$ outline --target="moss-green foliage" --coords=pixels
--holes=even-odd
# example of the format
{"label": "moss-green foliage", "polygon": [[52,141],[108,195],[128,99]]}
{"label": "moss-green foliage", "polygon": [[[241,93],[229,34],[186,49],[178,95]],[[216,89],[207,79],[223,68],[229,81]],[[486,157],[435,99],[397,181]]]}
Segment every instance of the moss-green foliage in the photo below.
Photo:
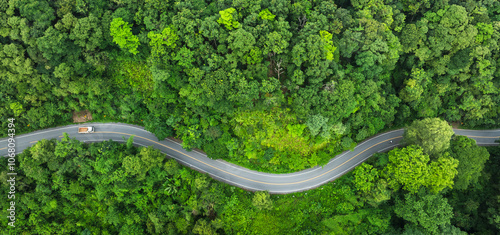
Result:
{"label": "moss-green foliage", "polygon": [[21,115],[24,111],[23,107],[22,106],[19,102],[13,102],[15,103],[10,103],[9,108],[13,111],[15,116],[17,117]]}
{"label": "moss-green foliage", "polygon": [[123,61],[117,65],[116,73],[117,85],[124,87],[129,87],[143,94],[150,94],[153,90],[154,83],[153,82],[151,73],[149,69],[145,63],[138,62],[132,61]]}

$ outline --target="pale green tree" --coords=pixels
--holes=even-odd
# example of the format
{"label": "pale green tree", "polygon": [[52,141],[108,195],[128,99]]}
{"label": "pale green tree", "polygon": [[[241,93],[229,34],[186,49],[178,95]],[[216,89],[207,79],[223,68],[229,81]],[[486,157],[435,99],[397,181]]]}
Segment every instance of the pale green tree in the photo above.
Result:
{"label": "pale green tree", "polygon": [[232,8],[228,8],[228,9],[221,11],[219,11],[220,17],[217,21],[220,24],[224,25],[228,30],[232,30],[234,28],[238,28],[240,27],[240,23],[234,19],[234,15],[237,15],[236,9]]}
{"label": "pale green tree", "polygon": [[260,210],[266,209],[267,210],[272,209],[273,205],[272,206],[272,201],[268,192],[266,191],[259,191],[255,193],[253,198],[252,201],[252,205],[259,209]]}
{"label": "pale green tree", "polygon": [[482,147],[476,145],[476,141],[465,136],[457,136],[452,139],[451,144],[449,151],[452,157],[459,161],[457,169],[458,173],[455,179],[455,189],[464,190],[468,188],[470,184],[476,183],[481,175],[485,164],[488,159],[489,159],[490,155],[486,148]]}

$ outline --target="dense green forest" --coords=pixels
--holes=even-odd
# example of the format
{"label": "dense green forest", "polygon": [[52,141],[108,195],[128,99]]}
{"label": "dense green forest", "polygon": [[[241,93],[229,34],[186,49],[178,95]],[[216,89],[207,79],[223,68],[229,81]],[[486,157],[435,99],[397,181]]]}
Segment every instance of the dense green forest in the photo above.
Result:
{"label": "dense green forest", "polygon": [[[0,223],[0,229],[11,234],[250,234],[472,234],[498,234],[500,229],[500,147],[477,147],[475,140],[462,136],[454,136],[450,140],[431,146],[413,142],[415,129],[421,130],[417,123],[408,128],[405,138],[407,146],[378,154],[338,180],[305,192],[282,195],[270,195],[266,192],[249,192],[212,179],[206,175],[179,165],[175,160],[169,159],[152,147],[137,149],[130,140],[125,144],[109,141],[87,145],[65,135],[61,141],[43,140],[17,156],[20,166],[16,180],[16,228],[8,227],[6,222]],[[7,169],[2,169],[0,175],[0,191],[8,192]],[[1,217],[6,218],[8,203],[0,203]],[[440,133],[448,136],[446,130],[449,126],[442,126]],[[1,165],[7,165],[7,158],[0,158]]]}
{"label": "dense green forest", "polygon": [[[413,120],[436,117],[471,128],[491,128],[500,126],[500,72],[497,68],[499,57],[500,2],[492,0],[478,1],[390,0],[356,1],[310,0],[297,1],[285,0],[263,1],[237,0],[232,1],[100,0],[0,0],[0,116],[16,118],[17,132],[27,132],[70,122],[74,111],[89,110],[97,121],[113,120],[143,125],[161,139],[171,136],[182,140],[185,149],[200,148],[212,158],[220,158],[253,169],[271,172],[291,172],[327,163],[332,157],[380,131],[405,125]],[[0,120],[3,129],[7,129],[7,118]]]}

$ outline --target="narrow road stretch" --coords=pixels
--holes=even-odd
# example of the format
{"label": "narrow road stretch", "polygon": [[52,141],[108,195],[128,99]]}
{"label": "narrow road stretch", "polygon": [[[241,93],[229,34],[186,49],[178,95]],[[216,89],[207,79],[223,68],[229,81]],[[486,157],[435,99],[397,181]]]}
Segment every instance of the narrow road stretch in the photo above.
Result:
{"label": "narrow road stretch", "polygon": [[[134,134],[134,144],[140,146],[152,146],[167,155],[177,160],[182,164],[209,174],[213,178],[232,185],[254,191],[268,190],[270,193],[283,194],[308,190],[334,180],[368,159],[372,154],[389,150],[399,145],[404,130],[400,129],[380,134],[362,142],[352,151],[347,151],[335,157],[324,167],[319,166],[299,172],[287,174],[273,174],[254,171],[220,160],[209,159],[206,155],[195,151],[186,151],[177,143],[167,139],[160,141],[151,133],[138,126],[119,123],[91,123],[80,125],[72,125],[36,131],[28,134],[20,135],[15,137],[16,145],[16,153],[20,153],[25,149],[33,145],[41,139],[61,139],[65,131],[70,137],[85,142],[96,142],[110,140],[124,143],[123,136],[127,138]],[[455,134],[467,136],[476,140],[478,145],[499,145],[494,142],[500,138],[500,129],[494,130],[467,130],[455,129]],[[95,132],[90,134],[78,134],[78,127],[89,125],[95,126]],[[7,156],[7,138],[0,139],[0,156]]]}

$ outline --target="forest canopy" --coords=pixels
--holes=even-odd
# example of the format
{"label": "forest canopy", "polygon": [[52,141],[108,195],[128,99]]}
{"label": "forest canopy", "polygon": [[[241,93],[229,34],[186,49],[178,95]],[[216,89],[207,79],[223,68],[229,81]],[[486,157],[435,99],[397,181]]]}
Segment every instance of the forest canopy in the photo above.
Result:
{"label": "forest canopy", "polygon": [[[0,111],[2,131],[8,128],[8,118],[16,118],[16,132],[24,133],[72,122],[73,112],[88,110],[96,121],[117,121],[141,125],[161,139],[173,137],[181,140],[185,149],[201,148],[212,159],[222,159],[251,169],[276,173],[293,172],[325,164],[337,154],[355,147],[357,143],[385,130],[408,126],[404,140],[407,145],[375,156],[338,180],[311,191],[281,196],[260,192],[252,193],[215,181],[207,176],[182,167],[152,148],[137,148],[108,141],[87,145],[66,137],[61,140],[43,140],[20,155],[19,222],[14,234],[93,234],[189,234],[279,234],[399,234],[498,234],[500,227],[499,175],[500,149],[479,147],[471,138],[453,135],[450,125],[468,128],[498,128],[500,124],[500,5],[498,1],[418,0],[297,0],[252,1],[156,0],[0,0]],[[6,172],[2,168],[2,191],[6,191]]]}

